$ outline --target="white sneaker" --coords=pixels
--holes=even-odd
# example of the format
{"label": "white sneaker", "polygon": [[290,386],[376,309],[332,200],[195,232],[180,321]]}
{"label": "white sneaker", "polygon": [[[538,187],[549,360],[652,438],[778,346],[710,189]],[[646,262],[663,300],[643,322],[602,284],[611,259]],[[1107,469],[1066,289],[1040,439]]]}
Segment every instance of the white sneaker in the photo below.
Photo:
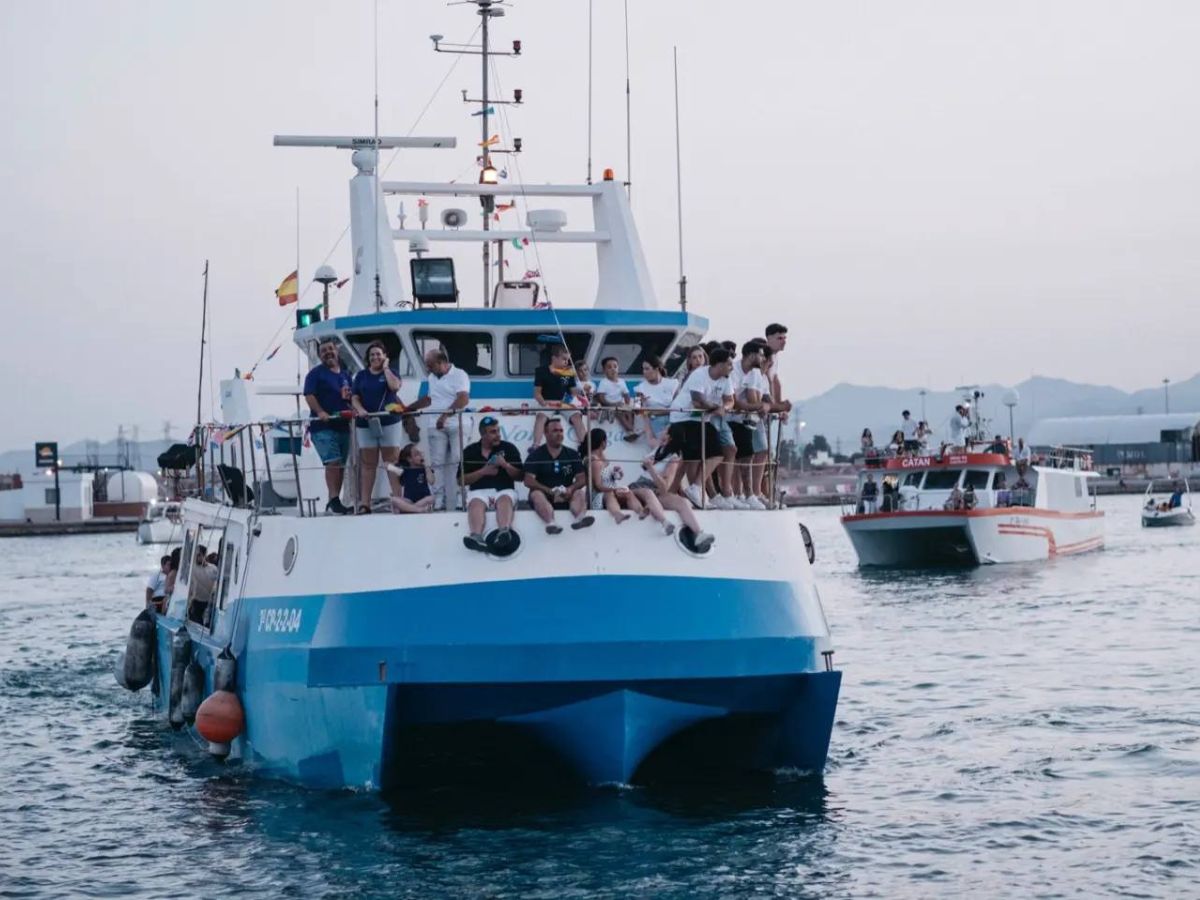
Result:
{"label": "white sneaker", "polygon": [[444,511],[446,508],[446,500],[444,495],[439,494],[436,497],[433,509],[435,511]]}
{"label": "white sneaker", "polygon": [[729,500],[722,495],[718,494],[709,500],[708,505],[711,508],[719,510],[728,510],[734,508]]}
{"label": "white sneaker", "polygon": [[764,511],[768,508],[766,505],[761,499],[756,496],[751,496],[743,499],[744,508],[748,509]]}
{"label": "white sneaker", "polygon": [[708,551],[715,539],[713,535],[706,532],[701,532],[695,536],[694,545],[697,552],[704,553]]}
{"label": "white sneaker", "polygon": [[696,508],[700,508],[703,504],[699,488],[699,486],[694,484],[689,484],[685,490],[685,495]]}
{"label": "white sneaker", "polygon": [[727,499],[733,509],[746,510],[751,508],[744,499],[736,495],[734,495]]}

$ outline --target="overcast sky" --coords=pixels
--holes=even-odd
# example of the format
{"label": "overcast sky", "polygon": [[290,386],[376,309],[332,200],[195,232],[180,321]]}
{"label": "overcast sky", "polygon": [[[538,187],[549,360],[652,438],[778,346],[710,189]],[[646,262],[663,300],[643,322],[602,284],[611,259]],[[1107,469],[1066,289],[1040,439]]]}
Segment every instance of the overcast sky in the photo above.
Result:
{"label": "overcast sky", "polygon": [[[673,306],[677,293],[671,47],[680,46],[685,250],[691,308],[712,319],[712,336],[742,341],[775,319],[791,325],[788,393],[806,397],[841,382],[941,388],[966,381],[1014,383],[1034,373],[1136,388],[1196,373],[1200,282],[1200,5],[1193,2],[756,2],[740,4],[630,0],[633,101],[633,203],[661,306]],[[180,433],[194,417],[202,261],[211,258],[214,359],[219,376],[254,364],[283,320],[272,290],[296,264],[295,195],[301,189],[301,273],[307,280],[346,226],[349,161],[341,151],[271,148],[273,133],[370,133],[373,30],[370,0],[175,3],[8,0],[0,5],[0,269],[6,276],[0,369],[9,403],[0,446],[113,435],[119,422],[156,437],[169,419]],[[529,182],[584,180],[586,156],[587,0],[520,0],[495,27],[498,40],[523,39],[523,57],[498,63],[503,88],[523,87],[528,104],[510,115],[514,133],[525,138],[522,173]],[[468,8],[429,0],[380,0],[381,133],[407,133],[455,59],[430,52],[429,33],[466,41],[478,21]],[[458,95],[479,90],[476,58],[467,58],[448,78],[415,133],[457,135],[459,151],[405,151],[388,177],[422,179],[470,178],[478,125]],[[624,55],[621,0],[595,0],[595,167],[625,168]],[[590,249],[558,248],[542,267],[559,306],[589,305],[593,294]],[[258,374],[269,381],[295,377],[296,355],[288,346]],[[469,290],[479,282],[475,252],[460,255],[460,278]],[[344,241],[329,260],[342,273],[351,267]]]}

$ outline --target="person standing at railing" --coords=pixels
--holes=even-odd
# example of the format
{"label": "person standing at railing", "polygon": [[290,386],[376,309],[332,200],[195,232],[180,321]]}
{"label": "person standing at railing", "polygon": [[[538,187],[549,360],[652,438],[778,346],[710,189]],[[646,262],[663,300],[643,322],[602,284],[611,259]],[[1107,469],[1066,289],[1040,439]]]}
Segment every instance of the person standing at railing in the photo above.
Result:
{"label": "person standing at railing", "polygon": [[629,408],[631,401],[628,386],[620,376],[618,358],[610,356],[601,361],[603,377],[596,384],[593,401],[596,405],[613,409],[617,421],[625,432],[624,437],[625,441],[635,441],[637,437],[634,412]]}
{"label": "person standing at railing", "polygon": [[706,416],[723,420],[726,408],[732,406],[733,400],[729,379],[734,363],[727,352],[719,347],[708,356],[709,365],[694,369],[680,389],[672,406],[670,430],[673,442],[680,450],[684,464],[675,477],[672,489],[678,490],[682,477],[686,476],[689,482],[686,494],[696,505],[703,505],[702,489],[722,460],[723,452],[718,432],[711,421],[705,421]]}
{"label": "person standing at railing", "polygon": [[341,415],[351,409],[352,385],[350,376],[341,368],[337,341],[327,338],[318,345],[320,364],[308,372],[302,389],[310,411],[309,432],[314,446],[323,465],[328,497],[326,508],[327,513],[339,515],[351,512],[341,501],[340,497],[350,445],[349,423]]}
{"label": "person standing at railing", "polygon": [[903,448],[906,453],[911,454],[916,454],[920,448],[920,442],[918,438],[918,423],[911,416],[911,412],[905,408],[902,412],[901,432],[903,439]]}
{"label": "person standing at railing", "polygon": [[[377,469],[381,459],[386,463],[397,464],[402,437],[399,415],[388,412],[389,407],[399,407],[398,391],[401,385],[401,378],[390,366],[385,346],[382,341],[372,341],[366,352],[367,367],[357,373],[353,381],[351,402],[358,417],[356,433],[360,448],[360,490],[358,514],[370,513]],[[400,494],[399,480],[392,471],[387,473],[393,497]]]}
{"label": "person standing at railing", "polygon": [[[534,381],[534,394],[535,404],[540,407],[569,407],[571,403],[584,396],[575,376],[575,370],[568,347],[563,344],[556,344],[552,349],[548,365],[535,368]],[[535,418],[532,448],[537,448],[542,442],[547,413],[538,411]],[[577,411],[569,413],[569,420],[579,443],[584,442],[585,432],[582,414]]]}
{"label": "person standing at railing", "polygon": [[407,408],[410,413],[427,408],[439,413],[432,428],[426,431],[430,457],[429,462],[434,472],[434,510],[454,509],[453,491],[461,456],[460,411],[466,408],[470,401],[470,379],[466,372],[451,363],[445,351],[439,348],[426,353],[424,360],[428,373],[426,395]]}
{"label": "person standing at railing", "polygon": [[651,448],[657,448],[663,440],[670,420],[668,411],[679,388],[679,383],[676,379],[666,377],[666,371],[660,356],[650,355],[644,358],[642,366],[643,380],[635,389],[635,394],[644,410],[646,438]]}
{"label": "person standing at railing", "polygon": [[769,504],[759,493],[763,480],[762,476],[767,454],[765,431],[759,432],[759,416],[768,416],[770,409],[770,387],[762,370],[764,360],[762,350],[766,345],[750,340],[742,346],[740,359],[735,363],[731,377],[731,387],[734,397],[734,408],[729,417],[736,448],[736,469],[733,476],[736,503],[743,508],[765,510]]}

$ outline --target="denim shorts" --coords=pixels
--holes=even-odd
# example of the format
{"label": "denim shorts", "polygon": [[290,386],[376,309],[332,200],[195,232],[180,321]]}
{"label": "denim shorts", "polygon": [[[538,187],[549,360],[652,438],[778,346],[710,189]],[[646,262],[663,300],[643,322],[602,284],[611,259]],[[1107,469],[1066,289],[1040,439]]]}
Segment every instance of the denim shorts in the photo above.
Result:
{"label": "denim shorts", "polygon": [[725,416],[714,417],[711,421],[717,433],[720,446],[725,447],[735,446],[735,440],[730,425]]}
{"label": "denim shorts", "polygon": [[769,447],[768,439],[765,424],[760,422],[753,430],[752,439],[752,444],[753,452],[757,454],[768,451]]}
{"label": "denim shorts", "polygon": [[313,446],[324,465],[344,464],[349,454],[350,442],[350,437],[348,429],[342,430],[332,429],[312,430],[310,434]]}
{"label": "denim shorts", "polygon": [[649,421],[651,432],[656,439],[661,437],[669,424],[669,414],[649,415]]}
{"label": "denim shorts", "polygon": [[396,422],[388,425],[380,425],[378,430],[369,426],[357,428],[356,435],[360,449],[389,448],[398,448],[402,445],[404,436],[402,430],[401,422]]}

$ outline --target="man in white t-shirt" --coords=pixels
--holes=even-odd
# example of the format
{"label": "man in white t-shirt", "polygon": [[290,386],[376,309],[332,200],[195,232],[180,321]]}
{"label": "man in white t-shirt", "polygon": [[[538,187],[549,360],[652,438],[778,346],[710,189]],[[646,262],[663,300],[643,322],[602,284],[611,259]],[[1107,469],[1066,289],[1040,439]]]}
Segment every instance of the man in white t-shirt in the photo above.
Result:
{"label": "man in white t-shirt", "polygon": [[917,435],[917,424],[916,420],[912,419],[910,411],[906,409],[902,413],[902,418],[901,429],[904,441],[903,448],[906,453],[917,453],[920,445]]}
{"label": "man in white t-shirt", "polygon": [[[723,457],[722,444],[712,420],[723,420],[727,409],[734,403],[729,377],[734,366],[730,353],[718,347],[709,354],[709,365],[699,367],[692,372],[681,387],[672,405],[670,430],[672,442],[685,462],[677,471],[672,490],[677,491],[685,474],[689,482],[687,496],[698,505],[703,503],[702,485],[706,483]],[[710,420],[701,422],[706,412]]]}
{"label": "man in white t-shirt", "polygon": [[780,418],[782,422],[786,423],[792,406],[791,402],[784,398],[781,380],[781,361],[780,356],[786,347],[788,336],[788,330],[785,325],[778,323],[772,323],[767,326],[765,332],[765,339],[772,352],[769,368],[765,371],[770,387],[770,397],[772,401],[773,411],[780,413]]}
{"label": "man in white t-shirt", "polygon": [[969,421],[966,407],[960,404],[955,406],[955,411],[949,421],[949,430],[950,444],[954,449],[961,450],[966,447],[966,436],[969,429]]}
{"label": "man in white t-shirt", "polygon": [[171,559],[170,555],[165,555],[160,558],[160,569],[150,576],[147,582],[146,593],[146,604],[161,613],[163,609],[163,603],[166,593],[167,577]]}
{"label": "man in white t-shirt", "polygon": [[767,459],[767,447],[765,431],[759,418],[770,410],[770,387],[762,370],[764,345],[757,341],[750,341],[743,345],[741,358],[735,365],[731,380],[734,399],[734,411],[728,416],[735,440],[737,464],[736,476],[733,480],[740,498],[735,495],[734,503],[742,508],[767,509],[766,500],[758,495],[762,480],[762,471]]}
{"label": "man in white t-shirt", "polygon": [[427,352],[424,361],[428,371],[427,394],[407,408],[412,411],[428,408],[439,413],[432,428],[427,430],[429,449],[429,463],[434,472],[435,509],[454,509],[453,492],[460,460],[460,419],[458,412],[468,405],[470,398],[470,380],[466,372],[451,364],[445,351],[441,348]]}

